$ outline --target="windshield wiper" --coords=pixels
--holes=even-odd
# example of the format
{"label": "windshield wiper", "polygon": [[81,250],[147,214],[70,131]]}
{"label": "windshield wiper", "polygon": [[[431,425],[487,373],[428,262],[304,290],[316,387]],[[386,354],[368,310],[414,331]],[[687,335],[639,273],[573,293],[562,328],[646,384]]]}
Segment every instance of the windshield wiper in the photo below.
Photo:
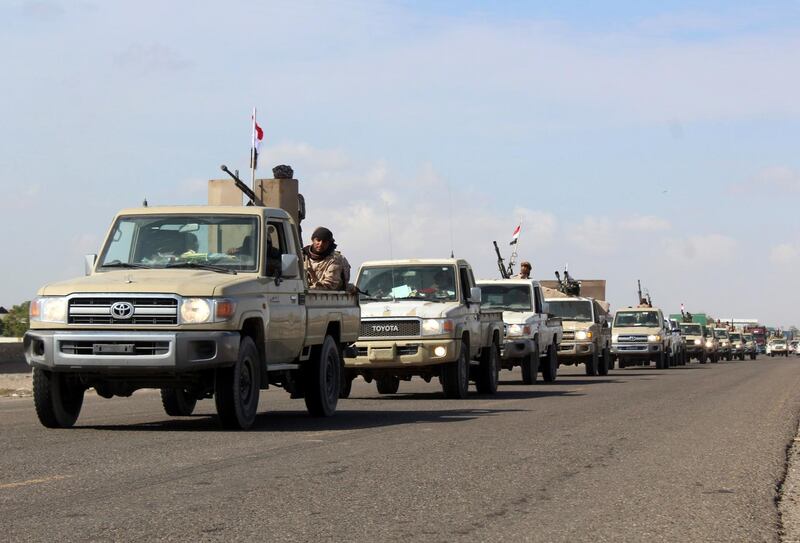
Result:
{"label": "windshield wiper", "polygon": [[106,263],[100,266],[102,268],[125,268],[148,269],[152,269],[152,267],[148,265],[136,263],[120,262],[109,262],[111,263]]}
{"label": "windshield wiper", "polygon": [[166,268],[189,268],[202,269],[221,273],[234,274],[238,274],[235,270],[219,266],[194,262],[180,262],[178,263],[169,264],[163,267]]}

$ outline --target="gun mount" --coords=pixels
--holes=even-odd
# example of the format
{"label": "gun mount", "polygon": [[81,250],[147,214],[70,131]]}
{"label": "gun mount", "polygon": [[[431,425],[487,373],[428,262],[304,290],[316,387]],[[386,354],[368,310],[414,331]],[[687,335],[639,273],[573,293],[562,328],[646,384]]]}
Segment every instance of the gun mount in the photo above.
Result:
{"label": "gun mount", "polygon": [[505,265],[504,260],[501,254],[498,246],[496,241],[493,241],[494,248],[497,256],[497,262],[501,277],[504,279],[508,279],[511,275],[510,265],[508,270]]}
{"label": "gun mount", "polygon": [[563,278],[562,278],[557,270],[554,272],[558,282],[558,290],[564,294],[570,296],[580,296],[581,288],[581,281],[573,279],[569,274],[568,270],[565,267]]}

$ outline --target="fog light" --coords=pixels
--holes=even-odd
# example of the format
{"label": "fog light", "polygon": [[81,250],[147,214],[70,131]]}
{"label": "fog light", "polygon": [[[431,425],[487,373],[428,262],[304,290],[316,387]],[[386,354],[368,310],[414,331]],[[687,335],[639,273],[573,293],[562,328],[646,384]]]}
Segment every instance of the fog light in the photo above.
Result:
{"label": "fog light", "polygon": [[437,357],[444,357],[447,353],[447,348],[443,346],[439,346],[434,349],[434,355]]}

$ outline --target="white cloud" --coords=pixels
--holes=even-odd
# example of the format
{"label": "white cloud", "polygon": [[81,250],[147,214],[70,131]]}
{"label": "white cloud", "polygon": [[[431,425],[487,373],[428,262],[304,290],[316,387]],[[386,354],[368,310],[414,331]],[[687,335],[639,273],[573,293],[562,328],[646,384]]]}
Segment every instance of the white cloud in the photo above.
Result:
{"label": "white cloud", "polygon": [[772,247],[770,251],[770,262],[778,265],[787,264],[791,264],[800,262],[800,248],[799,244],[783,243]]}
{"label": "white cloud", "polygon": [[614,252],[617,246],[617,241],[615,235],[613,222],[608,217],[599,217],[587,216],[581,223],[568,225],[566,236],[569,241],[583,251],[590,254],[605,254]]}
{"label": "white cloud", "polygon": [[720,234],[697,235],[680,238],[665,238],[662,242],[664,253],[668,258],[664,263],[675,262],[682,264],[689,263],[703,263],[718,264],[729,261],[734,257],[738,248],[738,242],[733,238]]}
{"label": "white cloud", "polygon": [[654,232],[665,231],[671,229],[671,224],[668,220],[654,216],[633,216],[635,217],[620,220],[619,227],[624,230],[630,230],[640,232]]}

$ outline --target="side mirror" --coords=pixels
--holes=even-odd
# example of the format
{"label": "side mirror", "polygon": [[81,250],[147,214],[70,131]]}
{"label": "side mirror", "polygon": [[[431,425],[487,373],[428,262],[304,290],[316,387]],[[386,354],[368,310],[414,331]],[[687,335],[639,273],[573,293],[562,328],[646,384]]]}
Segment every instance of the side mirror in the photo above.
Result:
{"label": "side mirror", "polygon": [[480,304],[482,299],[481,288],[479,287],[472,287],[470,290],[469,300],[468,301],[472,303]]}
{"label": "side mirror", "polygon": [[299,273],[298,266],[298,259],[297,255],[293,254],[281,254],[281,278],[294,278],[298,277]]}
{"label": "side mirror", "polygon": [[96,262],[97,256],[96,254],[89,254],[84,256],[85,274],[87,276],[92,274]]}

